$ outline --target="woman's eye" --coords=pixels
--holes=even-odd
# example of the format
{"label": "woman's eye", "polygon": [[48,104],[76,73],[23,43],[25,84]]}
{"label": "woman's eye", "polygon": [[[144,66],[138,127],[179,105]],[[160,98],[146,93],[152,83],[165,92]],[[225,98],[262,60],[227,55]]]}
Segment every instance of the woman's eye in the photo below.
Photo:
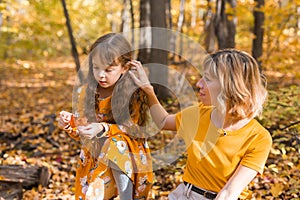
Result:
{"label": "woman's eye", "polygon": [[205,82],[206,81],[210,81],[210,79],[206,77],[204,77]]}

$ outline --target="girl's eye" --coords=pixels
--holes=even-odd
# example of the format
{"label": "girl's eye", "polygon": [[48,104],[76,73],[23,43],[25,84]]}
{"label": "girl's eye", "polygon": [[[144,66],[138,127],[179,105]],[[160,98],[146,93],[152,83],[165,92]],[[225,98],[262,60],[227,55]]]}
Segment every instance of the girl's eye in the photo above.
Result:
{"label": "girl's eye", "polygon": [[99,67],[95,65],[93,65],[93,69],[99,69]]}

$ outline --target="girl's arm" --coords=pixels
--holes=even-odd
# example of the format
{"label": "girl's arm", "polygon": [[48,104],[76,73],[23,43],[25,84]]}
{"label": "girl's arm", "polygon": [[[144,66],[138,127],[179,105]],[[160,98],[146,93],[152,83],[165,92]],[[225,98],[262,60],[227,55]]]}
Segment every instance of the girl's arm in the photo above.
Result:
{"label": "girl's arm", "polygon": [[[132,68],[128,72],[131,76],[135,83],[142,89],[143,89],[147,96],[148,97],[150,112],[152,118],[159,129],[170,130],[176,131],[175,115],[171,114],[171,115],[165,110],[158,100],[155,93],[153,88],[149,81],[145,71],[144,70],[140,62],[138,61],[133,60],[128,63],[131,67]],[[137,75],[134,74],[131,70],[137,70]]]}
{"label": "girl's arm", "polygon": [[97,137],[99,138],[103,136],[103,134],[109,130],[109,124],[108,124],[104,122],[98,122],[100,123],[95,122],[93,123],[91,123],[85,126],[79,126],[78,129],[80,133],[80,135],[85,137],[89,139],[91,139],[95,137]]}
{"label": "girl's arm", "polygon": [[238,198],[240,194],[245,188],[253,179],[257,174],[257,171],[254,170],[249,168],[242,165],[239,165],[237,169],[233,175],[228,181],[222,189],[218,194],[216,198],[216,200],[227,200],[229,199],[234,200],[238,199]]}

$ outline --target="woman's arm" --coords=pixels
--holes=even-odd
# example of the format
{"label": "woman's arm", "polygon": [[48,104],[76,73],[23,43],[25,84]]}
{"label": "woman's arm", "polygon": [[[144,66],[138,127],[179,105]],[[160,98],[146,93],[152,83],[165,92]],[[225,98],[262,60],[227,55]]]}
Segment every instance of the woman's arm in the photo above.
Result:
{"label": "woman's arm", "polygon": [[142,89],[143,89],[147,96],[148,97],[150,112],[152,118],[159,129],[170,130],[176,130],[175,115],[170,115],[162,106],[157,98],[153,88],[148,79],[147,75],[142,66],[140,62],[138,61],[133,60],[128,63],[131,67],[132,70],[137,70],[137,75],[135,74],[130,70],[128,72],[131,76],[135,83]]}
{"label": "woman's arm", "polygon": [[249,168],[242,165],[239,165],[239,166],[233,175],[222,189],[218,194],[216,198],[216,200],[229,200],[227,199],[233,200],[238,199],[238,198],[240,194],[245,188],[253,179],[257,174],[257,171],[254,170]]}

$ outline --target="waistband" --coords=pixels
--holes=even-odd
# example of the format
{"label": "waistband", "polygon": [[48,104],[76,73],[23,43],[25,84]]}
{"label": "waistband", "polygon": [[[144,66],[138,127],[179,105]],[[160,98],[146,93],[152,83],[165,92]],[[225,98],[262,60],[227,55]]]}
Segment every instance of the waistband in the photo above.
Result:
{"label": "waistband", "polygon": [[[217,193],[215,193],[208,191],[204,190],[193,185],[192,186],[191,190],[205,197],[206,198],[211,199],[215,199],[217,195]],[[184,181],[184,185],[191,184],[189,183],[188,183]]]}

